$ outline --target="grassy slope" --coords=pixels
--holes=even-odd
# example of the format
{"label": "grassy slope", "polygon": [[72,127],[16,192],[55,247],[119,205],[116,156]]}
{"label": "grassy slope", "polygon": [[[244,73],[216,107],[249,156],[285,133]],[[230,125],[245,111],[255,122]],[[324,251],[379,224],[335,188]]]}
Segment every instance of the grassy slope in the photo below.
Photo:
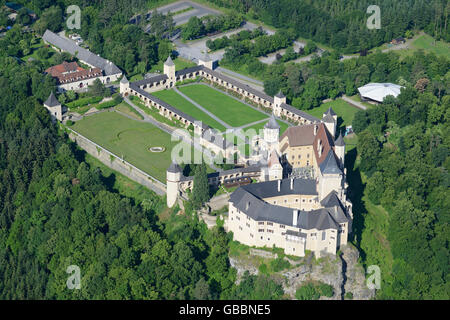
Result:
{"label": "grassy slope", "polygon": [[350,105],[342,99],[336,99],[336,100],[328,102],[322,104],[318,107],[310,110],[305,110],[307,113],[320,119],[322,119],[323,114],[330,106],[338,116],[338,127],[341,128],[351,124],[353,120],[355,114],[359,109]]}
{"label": "grassy slope", "polygon": [[213,113],[225,122],[234,127],[238,127],[258,120],[261,120],[268,117],[266,115],[249,107],[246,105],[216,90],[204,85],[189,85],[191,86],[181,87],[179,90],[211,112]]}
{"label": "grassy slope", "polygon": [[124,101],[115,107],[115,109],[134,118],[139,120],[143,120],[143,116],[137,112],[137,111],[125,102]]}
{"label": "grassy slope", "polygon": [[[132,164],[163,182],[166,180],[166,170],[171,162],[171,149],[180,142],[171,142],[171,136],[151,124],[135,121],[127,118],[115,112],[105,112],[87,117],[82,120],[75,123],[73,129],[107,149],[120,157],[124,156],[124,159]],[[147,149],[153,146],[162,146],[167,149],[161,153],[152,153]]]}
{"label": "grassy slope", "polygon": [[185,99],[173,90],[162,90],[164,91],[153,92],[152,94],[183,112],[190,115],[196,119],[201,121],[205,123],[209,126],[216,129],[222,131],[226,129],[225,127]]}

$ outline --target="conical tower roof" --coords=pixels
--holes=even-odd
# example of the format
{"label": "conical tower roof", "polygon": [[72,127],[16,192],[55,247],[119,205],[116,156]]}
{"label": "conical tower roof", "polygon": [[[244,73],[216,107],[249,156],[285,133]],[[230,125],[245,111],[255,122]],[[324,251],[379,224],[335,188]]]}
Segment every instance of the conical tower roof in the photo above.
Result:
{"label": "conical tower roof", "polygon": [[170,54],[164,64],[168,66],[173,66],[174,64],[174,63],[171,58],[170,56]]}
{"label": "conical tower roof", "polygon": [[337,163],[334,153],[332,149],[330,149],[324,161],[319,166],[322,173],[323,174],[335,174],[342,173]]}
{"label": "conical tower roof", "polygon": [[335,116],[336,114],[332,108],[330,106],[329,109],[324,113],[326,114],[330,114],[331,116]]}
{"label": "conical tower roof", "polygon": [[281,91],[281,89],[275,96],[275,97],[280,98],[285,98],[285,96]]}
{"label": "conical tower roof", "polygon": [[181,167],[174,161],[173,161],[167,170],[167,172],[176,173],[181,172]]}
{"label": "conical tower roof", "polygon": [[323,117],[323,122],[328,123],[334,123],[334,119],[332,115],[328,113]]}
{"label": "conical tower roof", "polygon": [[342,136],[342,135],[341,131],[338,138],[337,138],[335,142],[335,146],[345,146],[345,143]]}
{"label": "conical tower roof", "polygon": [[124,75],[121,80],[120,83],[124,84],[128,84],[129,82],[125,75]]}
{"label": "conical tower roof", "polygon": [[53,90],[48,98],[44,103],[46,106],[50,107],[54,107],[62,104],[57,100],[57,99],[53,92]]}
{"label": "conical tower roof", "polygon": [[265,125],[264,127],[270,129],[279,129],[280,127],[276,120],[275,119],[274,115],[272,114],[269,120]]}

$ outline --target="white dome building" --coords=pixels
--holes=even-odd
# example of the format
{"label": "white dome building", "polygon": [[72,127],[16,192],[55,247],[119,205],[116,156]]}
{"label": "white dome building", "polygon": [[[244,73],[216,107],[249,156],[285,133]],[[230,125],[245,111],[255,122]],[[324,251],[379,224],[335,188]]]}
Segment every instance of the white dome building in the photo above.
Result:
{"label": "white dome building", "polygon": [[391,95],[397,97],[400,93],[400,89],[403,88],[402,86],[390,83],[370,83],[358,88],[362,100],[370,100],[381,103],[386,96]]}

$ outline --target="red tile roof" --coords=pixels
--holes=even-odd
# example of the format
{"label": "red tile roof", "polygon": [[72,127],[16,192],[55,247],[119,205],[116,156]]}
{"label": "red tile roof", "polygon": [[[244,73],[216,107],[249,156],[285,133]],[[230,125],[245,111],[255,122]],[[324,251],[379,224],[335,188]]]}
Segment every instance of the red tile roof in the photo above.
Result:
{"label": "red tile roof", "polygon": [[44,71],[59,80],[57,81],[61,84],[74,82],[98,77],[103,75],[102,70],[98,68],[83,69],[75,62],[69,62],[64,61],[62,64],[56,65],[49,68]]}

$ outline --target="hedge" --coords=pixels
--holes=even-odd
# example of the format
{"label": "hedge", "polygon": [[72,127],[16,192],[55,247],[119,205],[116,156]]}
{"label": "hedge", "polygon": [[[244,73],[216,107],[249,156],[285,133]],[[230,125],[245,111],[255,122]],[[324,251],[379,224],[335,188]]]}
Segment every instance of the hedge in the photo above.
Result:
{"label": "hedge", "polygon": [[91,104],[95,104],[99,102],[103,99],[101,96],[97,96],[93,97],[88,97],[79,99],[69,103],[67,103],[67,106],[70,108],[76,108],[84,106]]}

